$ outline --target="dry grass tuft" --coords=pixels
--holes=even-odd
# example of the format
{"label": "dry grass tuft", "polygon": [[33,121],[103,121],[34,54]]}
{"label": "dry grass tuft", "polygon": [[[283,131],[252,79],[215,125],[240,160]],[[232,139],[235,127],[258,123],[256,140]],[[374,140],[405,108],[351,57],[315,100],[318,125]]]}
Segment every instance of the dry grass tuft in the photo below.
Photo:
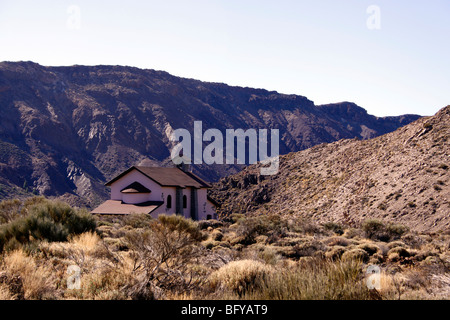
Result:
{"label": "dry grass tuft", "polygon": [[17,298],[17,296],[10,292],[8,285],[1,283],[0,284],[0,301],[9,300],[16,300]]}
{"label": "dry grass tuft", "polygon": [[22,250],[17,250],[7,254],[4,258],[3,264],[3,269],[8,273],[12,275],[18,276],[22,279],[24,294],[24,298],[33,300],[50,299],[56,298],[57,294],[56,290],[56,286],[52,272],[52,271],[47,265],[43,264],[41,265],[37,263],[34,257],[28,255]]}
{"label": "dry grass tuft", "polygon": [[278,268],[273,272],[269,274],[258,290],[250,290],[242,297],[243,299],[270,300],[318,300],[369,299],[369,291],[362,280],[361,267],[361,263],[357,261],[332,261],[308,257],[300,260],[296,265],[282,268]]}
{"label": "dry grass tuft", "polygon": [[91,253],[95,251],[101,240],[99,236],[94,232],[87,232],[79,235],[76,235],[71,238],[69,242],[71,244],[87,253]]}
{"label": "dry grass tuft", "polygon": [[232,261],[211,274],[209,279],[211,285],[214,290],[219,287],[222,286],[241,296],[248,291],[257,289],[267,278],[274,270],[272,267],[256,260],[240,260],[238,261]]}

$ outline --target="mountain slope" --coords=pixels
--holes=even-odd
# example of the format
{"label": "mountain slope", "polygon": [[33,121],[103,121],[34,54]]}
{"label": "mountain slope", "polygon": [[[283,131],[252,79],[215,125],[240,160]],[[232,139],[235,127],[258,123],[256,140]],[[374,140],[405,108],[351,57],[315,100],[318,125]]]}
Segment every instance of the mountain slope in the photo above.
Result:
{"label": "mountain slope", "polygon": [[[168,138],[173,129],[184,128],[193,133],[193,122],[199,120],[203,122],[203,128],[217,128],[223,132],[227,129],[248,128],[280,128],[280,150],[282,154],[305,149],[324,142],[330,142],[345,138],[370,138],[395,129],[418,118],[415,114],[399,117],[378,118],[367,114],[365,110],[351,103],[315,106],[313,102],[302,96],[280,94],[276,92],[259,89],[232,87],[226,85],[176,77],[165,72],[118,66],[90,66],[46,67],[30,62],[1,62],[0,67],[0,146],[3,151],[0,160],[0,197],[7,197],[32,191],[47,196],[64,196],[72,203],[94,205],[107,197],[109,193],[102,184],[126,168],[144,162],[156,165],[167,165],[172,145]],[[212,181],[239,170],[238,166],[200,166],[193,169],[202,177]]]}
{"label": "mountain slope", "polygon": [[221,212],[225,214],[236,212],[249,213],[277,212],[281,214],[298,214],[310,216],[321,222],[333,221],[357,224],[368,218],[375,218],[402,223],[418,231],[430,231],[450,228],[450,105],[431,117],[422,118],[391,133],[369,140],[361,141],[356,139],[342,140],[329,144],[322,144],[306,150],[285,155],[280,158],[280,170],[278,175],[269,177],[260,176],[258,166],[250,166],[238,174],[224,178],[214,185],[211,195],[222,203]]}

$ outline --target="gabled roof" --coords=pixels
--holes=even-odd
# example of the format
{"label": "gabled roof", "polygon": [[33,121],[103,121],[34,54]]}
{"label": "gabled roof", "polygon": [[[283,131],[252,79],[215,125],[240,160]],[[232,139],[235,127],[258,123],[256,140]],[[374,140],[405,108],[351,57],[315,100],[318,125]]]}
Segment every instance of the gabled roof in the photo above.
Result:
{"label": "gabled roof", "polygon": [[183,187],[208,188],[212,187],[208,183],[204,181],[191,172],[186,172],[178,168],[174,167],[155,167],[133,166],[116,177],[104,185],[109,186],[116,181],[133,170],[136,170],[162,186]]}
{"label": "gabled roof", "polygon": [[133,182],[133,183],[129,185],[121,190],[122,193],[151,193],[151,191],[147,188],[138,182]]}

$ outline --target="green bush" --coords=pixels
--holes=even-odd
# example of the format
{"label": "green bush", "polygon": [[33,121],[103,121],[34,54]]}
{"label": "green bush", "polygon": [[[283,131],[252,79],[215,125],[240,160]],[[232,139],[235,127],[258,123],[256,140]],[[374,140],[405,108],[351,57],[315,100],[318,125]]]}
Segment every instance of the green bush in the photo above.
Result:
{"label": "green bush", "polygon": [[8,200],[4,200],[0,202],[0,224],[8,223],[9,222],[22,215],[22,206],[23,206],[21,201],[17,199],[10,199]]}
{"label": "green bush", "polygon": [[0,226],[0,252],[5,246],[8,248],[17,247],[17,243],[26,244],[33,240],[62,241],[66,241],[69,235],[78,234],[89,231],[95,231],[96,227],[96,221],[86,210],[75,210],[67,204],[62,202],[46,200],[41,200],[37,202],[32,202],[26,206],[26,215],[20,217]]}
{"label": "green bush", "polygon": [[405,226],[398,224],[389,223],[387,224],[379,220],[375,219],[370,219],[363,222],[362,227],[366,237],[373,240],[377,240],[387,242],[398,239],[404,234],[410,230]]}
{"label": "green bush", "polygon": [[152,217],[148,214],[143,213],[139,214],[137,213],[133,213],[124,217],[122,223],[127,226],[130,226],[134,228],[144,228],[149,227],[150,224],[152,220]]}
{"label": "green bush", "polygon": [[337,234],[338,235],[342,235],[344,232],[344,227],[340,224],[333,222],[330,222],[332,221],[326,223],[322,226],[327,230],[329,230]]}
{"label": "green bush", "polygon": [[380,237],[384,237],[385,229],[385,225],[382,221],[375,219],[370,219],[363,222],[362,227],[366,237],[372,239],[379,239]]}
{"label": "green bush", "polygon": [[287,231],[288,225],[287,221],[282,220],[279,215],[262,215],[260,216],[253,216],[241,218],[237,221],[238,226],[237,233],[244,238],[242,242],[244,244],[251,244],[255,242],[256,237],[261,235],[265,235],[269,237],[274,238],[278,237],[282,235]]}
{"label": "green bush", "polygon": [[395,224],[391,223],[386,226],[386,229],[390,237],[390,240],[395,240],[399,239],[405,234],[409,231],[409,228],[406,226],[399,224]]}

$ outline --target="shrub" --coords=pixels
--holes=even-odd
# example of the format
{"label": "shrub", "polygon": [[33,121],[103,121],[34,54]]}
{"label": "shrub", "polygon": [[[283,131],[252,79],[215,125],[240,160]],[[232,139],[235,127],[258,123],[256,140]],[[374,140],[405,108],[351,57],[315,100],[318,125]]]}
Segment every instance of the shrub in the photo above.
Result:
{"label": "shrub", "polygon": [[148,214],[142,214],[135,213],[128,215],[123,218],[123,224],[126,226],[130,226],[134,228],[143,228],[148,227],[151,221],[152,221],[152,217]]}
{"label": "shrub", "polygon": [[302,217],[298,217],[292,221],[291,219],[291,222],[289,226],[291,231],[298,232],[296,233],[310,234],[308,235],[322,234],[324,230],[317,224],[315,222],[308,218]]}
{"label": "shrub", "polygon": [[336,260],[340,259],[343,254],[346,250],[346,248],[342,246],[337,245],[332,247],[330,247],[332,248],[325,253],[325,257],[331,260]]}
{"label": "shrub", "polygon": [[283,220],[279,215],[263,215],[259,216],[256,216],[240,218],[237,223],[238,225],[237,234],[244,237],[243,241],[240,243],[247,244],[251,244],[255,242],[255,238],[261,235],[267,235],[268,237],[275,238],[283,234],[287,231],[287,222]]}
{"label": "shrub", "polygon": [[265,246],[263,250],[258,254],[258,258],[262,259],[266,264],[271,265],[275,265],[282,259],[281,256],[273,247],[269,246]]}
{"label": "shrub", "polygon": [[369,258],[369,255],[365,250],[357,248],[354,248],[343,253],[342,258],[343,261],[351,261],[355,260],[356,261],[367,262]]}
{"label": "shrub", "polygon": [[90,253],[94,252],[101,239],[100,238],[95,232],[86,232],[78,235],[74,235],[70,238],[70,242],[74,247],[79,248],[86,252],[86,253]]}
{"label": "shrub", "polygon": [[395,241],[393,241],[387,244],[387,247],[390,249],[398,247],[406,247],[406,245],[403,241],[397,240]]}
{"label": "shrub", "polygon": [[367,254],[371,256],[381,251],[377,245],[369,243],[364,243],[357,246],[358,249],[361,249],[367,252]]}
{"label": "shrub", "polygon": [[205,279],[198,276],[196,272],[192,269],[192,265],[199,256],[200,248],[197,244],[205,238],[203,234],[200,230],[197,223],[191,220],[178,215],[160,215],[158,218],[153,220],[148,228],[131,230],[125,234],[125,241],[130,250],[130,256],[135,266],[135,278],[140,280],[129,285],[126,289],[134,299],[152,297],[156,287],[163,290],[184,291],[188,291],[199,286]]}
{"label": "shrub", "polygon": [[346,238],[339,236],[334,236],[325,240],[324,243],[328,245],[329,246],[341,246],[345,247],[351,244],[352,242],[352,241]]}
{"label": "shrub", "polygon": [[56,283],[49,266],[43,265],[39,265],[33,257],[28,255],[22,250],[17,250],[7,254],[4,259],[3,263],[3,267],[9,275],[19,277],[22,281],[24,299],[51,299],[55,298],[57,294],[56,289]]}
{"label": "shrub", "polygon": [[211,235],[212,239],[216,241],[220,241],[222,240],[224,235],[223,234],[222,232],[216,229],[212,231]]}
{"label": "shrub", "polygon": [[386,226],[386,229],[390,238],[390,240],[394,240],[399,239],[405,234],[409,231],[409,228],[406,226],[400,224],[396,224],[390,223]]}
{"label": "shrub", "polygon": [[0,300],[15,300],[17,299],[17,295],[13,294],[9,289],[9,285],[4,283],[0,282]]}
{"label": "shrub", "polygon": [[386,228],[384,223],[382,221],[375,219],[371,219],[363,222],[362,227],[366,237],[372,239],[379,239],[380,237],[384,237],[385,231]]}
{"label": "shrub", "polygon": [[12,199],[10,200],[4,200],[0,202],[0,224],[8,223],[21,215],[22,203],[20,200],[16,199]]}
{"label": "shrub", "polygon": [[379,220],[375,219],[370,219],[363,222],[362,228],[366,237],[373,240],[378,240],[386,242],[393,240],[398,239],[404,234],[409,231],[408,227],[398,224],[389,223],[387,224]]}
{"label": "shrub", "polygon": [[220,245],[220,242],[212,239],[208,239],[210,240],[207,240],[203,242],[202,241],[202,245],[207,249],[210,250],[219,245]]}
{"label": "shrub", "polygon": [[418,234],[409,232],[411,233],[407,233],[402,236],[401,239],[402,240],[409,246],[416,249],[419,249],[425,242]]}
{"label": "shrub", "polygon": [[220,286],[222,286],[236,294],[241,296],[247,292],[253,290],[260,288],[267,279],[270,273],[273,272],[273,268],[261,262],[254,260],[240,260],[238,261],[232,261],[211,274],[209,278],[212,288],[216,289]]}
{"label": "shrub", "polygon": [[4,200],[0,202],[0,224],[8,223],[16,219],[27,215],[30,207],[37,204],[43,203],[47,201],[44,197],[41,196],[29,198],[24,201],[17,199],[12,199]]}
{"label": "shrub", "polygon": [[91,231],[95,231],[96,225],[95,219],[86,210],[75,210],[65,203],[46,200],[43,202],[32,205],[27,209],[27,215],[16,219],[4,225],[0,226],[0,251],[6,247],[12,249],[20,245],[26,244],[33,240],[66,241],[69,235]]}
{"label": "shrub", "polygon": [[[80,289],[74,290],[66,290],[65,295],[66,299],[105,300],[127,300],[129,291],[122,289],[134,280],[129,275],[128,271],[121,268],[100,268],[91,270],[82,274],[81,281],[81,285]],[[148,295],[152,298],[154,297],[152,292]]]}
{"label": "shrub", "polygon": [[410,256],[410,252],[406,249],[403,247],[395,247],[388,251],[388,259],[392,261],[397,261],[401,259],[406,258]]}
{"label": "shrub", "polygon": [[187,236],[191,242],[197,242],[203,240],[204,234],[200,230],[197,223],[191,219],[187,219],[179,215],[160,215],[157,220],[157,223],[153,223],[151,226],[152,230],[156,230],[164,232],[166,231],[170,232],[179,233]]}
{"label": "shrub", "polygon": [[43,203],[33,206],[29,209],[31,217],[35,217],[36,219],[49,220],[55,224],[60,225],[66,230],[68,234],[79,234],[90,231],[95,231],[96,226],[96,222],[93,216],[86,210],[76,210],[64,202],[54,201],[47,201]]}
{"label": "shrub", "polygon": [[368,262],[370,264],[379,264],[383,262],[384,260],[384,255],[381,253],[374,253],[370,258]]}
{"label": "shrub", "polygon": [[306,241],[302,243],[298,244],[294,246],[295,254],[296,258],[311,256],[319,255],[323,253],[326,249],[326,247],[322,242],[315,240],[311,241]]}
{"label": "shrub", "polygon": [[26,216],[29,212],[29,208],[35,205],[43,203],[49,201],[42,196],[36,197],[32,197],[22,201],[18,199],[12,199],[4,200],[0,202],[0,224],[8,223],[18,218]]}
{"label": "shrub", "polygon": [[328,222],[323,225],[326,230],[329,230],[339,235],[342,235],[344,232],[344,227],[340,224],[333,222]]}
{"label": "shrub", "polygon": [[225,224],[223,222],[218,220],[212,219],[208,220],[202,220],[198,222],[198,225],[201,230],[210,228],[208,227],[215,228],[221,227]]}
{"label": "shrub", "polygon": [[365,232],[358,228],[348,228],[348,230],[347,228],[342,236],[348,239],[356,239],[362,237],[363,233]]}
{"label": "shrub", "polygon": [[[22,278],[16,274],[12,274],[8,271],[0,271],[0,300],[24,300],[24,291]],[[2,268],[2,269],[6,268],[4,262]]]}

